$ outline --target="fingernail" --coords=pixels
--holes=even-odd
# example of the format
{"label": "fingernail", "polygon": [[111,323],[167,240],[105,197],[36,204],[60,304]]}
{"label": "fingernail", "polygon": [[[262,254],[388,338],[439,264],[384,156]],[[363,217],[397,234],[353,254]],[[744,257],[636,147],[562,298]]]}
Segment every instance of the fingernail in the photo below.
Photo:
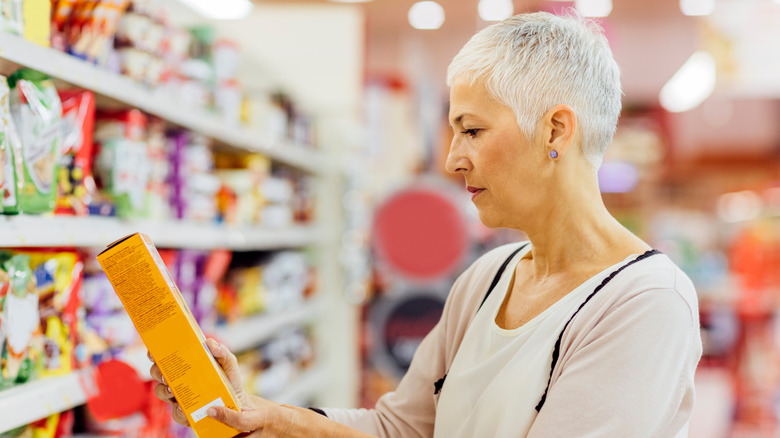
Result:
{"label": "fingernail", "polygon": [[217,411],[215,408],[212,407],[208,409],[207,414],[210,417],[216,417]]}
{"label": "fingernail", "polygon": [[164,376],[161,375],[161,381],[163,384],[167,384],[166,383]]}
{"label": "fingernail", "polygon": [[172,392],[170,388],[171,387],[166,386],[166,391],[170,394],[172,394]]}

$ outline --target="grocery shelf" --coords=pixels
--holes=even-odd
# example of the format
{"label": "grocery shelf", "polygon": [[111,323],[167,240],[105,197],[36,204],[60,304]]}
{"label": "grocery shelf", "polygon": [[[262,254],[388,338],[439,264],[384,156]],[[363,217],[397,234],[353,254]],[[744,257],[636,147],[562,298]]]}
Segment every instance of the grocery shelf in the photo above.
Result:
{"label": "grocery shelf", "polygon": [[21,66],[37,70],[62,81],[94,92],[100,95],[162,118],[174,124],[207,136],[220,143],[246,151],[262,153],[275,160],[311,173],[320,173],[332,167],[325,163],[326,157],[319,152],[297,144],[267,144],[259,140],[263,136],[249,130],[230,126],[213,115],[171,102],[171,97],[162,92],[156,92],[130,79],[99,67],[57,50],[40,46],[15,35],[0,33],[0,59]]}
{"label": "grocery shelf", "polygon": [[313,398],[322,393],[323,388],[327,379],[327,374],[324,367],[318,366],[305,371],[282,391],[275,395],[268,397],[271,400],[280,403],[300,406],[308,402]]}
{"label": "grocery shelf", "polygon": [[0,433],[5,432],[85,403],[88,397],[94,389],[94,382],[91,369],[78,371],[61,377],[46,378],[8,389],[0,392]]}
{"label": "grocery shelf", "polygon": [[225,326],[218,328],[214,334],[216,338],[225,343],[231,351],[236,352],[245,351],[266,341],[285,328],[301,325],[312,321],[322,313],[323,304],[318,299],[312,299],[295,308],[272,314],[262,314],[245,318]]}
{"label": "grocery shelf", "polygon": [[116,218],[92,216],[44,216],[21,215],[0,217],[0,247],[94,247],[101,248],[122,237],[137,232],[146,233],[158,247],[201,249],[259,250],[306,246],[317,243],[321,235],[315,227],[300,225],[277,229],[259,226],[246,226],[236,227],[186,221],[123,221]]}

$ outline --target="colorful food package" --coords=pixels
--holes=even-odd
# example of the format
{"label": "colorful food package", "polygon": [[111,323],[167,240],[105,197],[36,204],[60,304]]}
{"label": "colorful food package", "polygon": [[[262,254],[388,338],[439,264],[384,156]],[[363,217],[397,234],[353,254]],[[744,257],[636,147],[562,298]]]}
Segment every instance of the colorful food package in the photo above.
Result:
{"label": "colorful food package", "polygon": [[123,218],[144,217],[146,206],[147,183],[150,172],[150,166],[146,142],[147,117],[138,110],[116,112],[102,112],[97,115],[95,138],[96,157],[94,163],[95,176],[98,180],[98,185],[107,197],[115,203],[116,215]]}
{"label": "colorful food package", "polygon": [[240,406],[231,386],[224,373],[205,345],[205,338],[156,249],[147,236],[137,233],[115,242],[97,256],[99,261],[133,321],[146,346],[156,360],[166,381],[171,388],[195,433],[205,437],[226,438],[235,436],[239,432],[207,416],[206,412],[210,406],[220,405],[239,410]]}
{"label": "colorful food package", "polygon": [[80,326],[80,312],[81,302],[80,293],[83,265],[78,255],[73,252],[29,251],[21,254],[29,257],[30,265],[35,282],[38,299],[38,312],[40,320],[42,353],[40,367],[40,376],[44,377],[68,374],[73,368],[85,365],[87,358],[77,351],[84,341]]}
{"label": "colorful food package", "polygon": [[53,211],[57,190],[57,162],[62,140],[62,131],[61,127],[62,113],[61,101],[50,78],[42,73],[27,69],[19,69],[7,79],[11,90],[10,101],[11,112],[21,143],[22,175],[17,175],[18,197],[16,206],[9,206],[9,213],[41,213]]}
{"label": "colorful food package", "polygon": [[196,221],[215,221],[218,215],[217,194],[221,185],[219,180],[213,173],[214,164],[213,157],[209,142],[205,137],[188,132],[181,132],[173,135],[169,140],[170,159],[172,168],[171,179],[173,192],[171,199],[177,218]]}
{"label": "colorful food package", "polygon": [[69,51],[74,55],[93,62],[98,61],[112,48],[112,42],[122,15],[129,4],[129,0],[88,0],[75,9],[71,19],[72,23],[68,32],[69,38]]}
{"label": "colorful food package", "polygon": [[59,94],[62,102],[63,116],[63,138],[59,165],[58,188],[55,210],[55,214],[88,215],[87,205],[95,193],[89,193],[89,188],[95,184],[87,182],[92,178],[93,134],[95,122],[95,96],[91,91],[73,90],[60,90]]}
{"label": "colorful food package", "polygon": [[3,300],[3,329],[5,341],[0,352],[0,372],[2,376],[2,384],[6,387],[27,382],[35,377],[40,361],[42,346],[37,342],[41,341],[38,306],[38,296],[35,289],[35,281],[29,265],[30,260],[29,255],[19,255],[13,256],[4,262],[3,267],[9,278],[9,288]]}
{"label": "colorful food package", "polygon": [[165,122],[160,119],[152,119],[149,124],[147,143],[147,153],[149,164],[149,173],[147,183],[147,192],[146,197],[147,201],[146,218],[154,220],[168,220],[175,217],[170,202],[172,191],[170,177],[172,167],[168,157],[168,153],[166,149]]}
{"label": "colorful food package", "polygon": [[18,175],[22,175],[22,160],[21,143],[10,110],[10,90],[5,77],[0,76],[0,160],[2,164],[0,168],[2,175],[0,179],[0,194],[2,198],[2,212],[17,213],[17,206],[18,194],[21,190]]}
{"label": "colorful food package", "polygon": [[24,38],[39,45],[46,47],[50,47],[50,30],[51,0],[23,0],[23,13],[24,27],[23,32]]}

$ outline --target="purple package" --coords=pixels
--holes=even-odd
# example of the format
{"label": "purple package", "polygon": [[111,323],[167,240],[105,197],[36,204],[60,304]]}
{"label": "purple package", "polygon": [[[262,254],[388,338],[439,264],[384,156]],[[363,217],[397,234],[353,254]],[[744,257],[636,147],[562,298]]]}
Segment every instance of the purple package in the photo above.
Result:
{"label": "purple package", "polygon": [[176,263],[176,282],[185,300],[197,322],[200,323],[203,318],[205,309],[199,304],[199,293],[202,287],[204,281],[203,276],[208,253],[203,251],[182,249],[179,253]]}
{"label": "purple package", "polygon": [[176,131],[168,134],[168,144],[169,158],[171,165],[171,171],[169,175],[169,182],[172,188],[171,195],[171,204],[174,210],[175,217],[178,219],[184,219],[187,206],[186,193],[186,171],[185,154],[189,139],[188,133],[183,131]]}

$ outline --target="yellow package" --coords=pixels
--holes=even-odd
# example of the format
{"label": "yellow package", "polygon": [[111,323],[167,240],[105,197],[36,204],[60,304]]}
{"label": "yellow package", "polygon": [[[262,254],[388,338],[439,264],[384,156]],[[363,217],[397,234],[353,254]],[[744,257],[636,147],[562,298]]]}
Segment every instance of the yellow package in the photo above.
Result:
{"label": "yellow package", "polygon": [[227,378],[205,344],[205,338],[152,242],[145,234],[136,233],[113,243],[97,256],[98,260],[136,327],[144,343],[151,353],[195,432],[199,437],[218,438],[236,436],[238,431],[207,416],[207,409],[212,406],[224,406],[236,410],[241,410],[238,401]]}
{"label": "yellow package", "polygon": [[50,26],[51,4],[51,0],[24,0],[23,5],[24,29],[24,38],[37,44],[46,47],[50,47]]}

